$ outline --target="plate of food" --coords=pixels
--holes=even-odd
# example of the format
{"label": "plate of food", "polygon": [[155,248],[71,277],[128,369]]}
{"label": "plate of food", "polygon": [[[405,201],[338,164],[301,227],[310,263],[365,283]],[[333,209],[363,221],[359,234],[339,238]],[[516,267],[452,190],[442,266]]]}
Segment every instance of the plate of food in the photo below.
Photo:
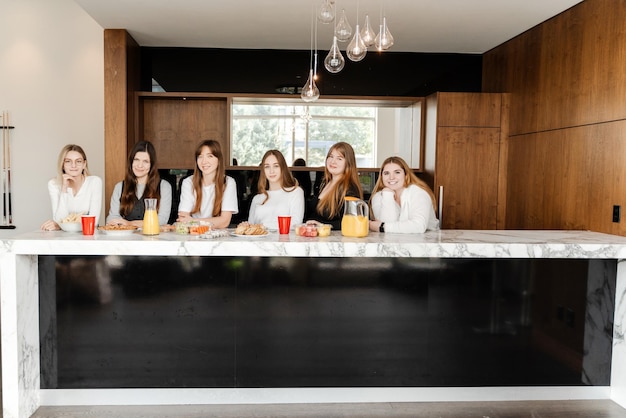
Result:
{"label": "plate of food", "polygon": [[231,236],[242,238],[254,239],[255,238],[260,238],[268,235],[268,234],[267,230],[265,233],[261,234],[243,234],[231,233]]}
{"label": "plate of food", "polygon": [[247,220],[237,225],[236,230],[230,234],[233,236],[243,238],[257,238],[262,237],[268,235],[268,231],[263,224],[250,224]]}
{"label": "plate of food", "polygon": [[138,230],[139,228],[133,225],[107,225],[98,227],[98,231],[99,231],[107,235],[112,235],[117,236],[124,235],[128,235],[132,234]]}

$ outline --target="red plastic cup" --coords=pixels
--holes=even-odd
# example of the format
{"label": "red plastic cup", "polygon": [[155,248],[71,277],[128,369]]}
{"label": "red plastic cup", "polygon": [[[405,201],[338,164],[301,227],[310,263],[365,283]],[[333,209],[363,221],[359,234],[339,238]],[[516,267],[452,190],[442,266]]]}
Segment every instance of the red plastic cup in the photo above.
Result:
{"label": "red plastic cup", "polygon": [[96,219],[95,215],[83,215],[82,217],[81,215],[82,231],[83,235],[94,235],[95,229],[95,219]]}
{"label": "red plastic cup", "polygon": [[279,234],[289,234],[290,229],[291,217],[292,216],[278,216],[278,222]]}

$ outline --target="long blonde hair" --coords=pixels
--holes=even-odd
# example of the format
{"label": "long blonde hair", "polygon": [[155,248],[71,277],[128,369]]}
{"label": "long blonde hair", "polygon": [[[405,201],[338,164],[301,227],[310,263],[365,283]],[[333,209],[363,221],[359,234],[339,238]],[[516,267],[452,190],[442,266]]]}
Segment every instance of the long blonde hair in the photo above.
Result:
{"label": "long blonde hair", "polygon": [[192,182],[194,191],[196,196],[196,201],[191,213],[195,213],[200,212],[202,201],[202,192],[203,174],[198,165],[197,160],[202,151],[202,147],[207,147],[210,151],[218,160],[218,167],[215,174],[215,198],[212,213],[213,217],[220,216],[222,201],[226,185],[226,174],[223,154],[220,143],[215,140],[205,140],[199,143],[195,151],[195,158],[196,160]]}
{"label": "long blonde hair", "polygon": [[380,169],[378,178],[370,198],[370,209],[371,207],[371,200],[374,195],[385,187],[383,183],[383,171],[385,166],[392,163],[400,166],[405,173],[403,185],[405,188],[412,184],[417,186],[427,192],[431,199],[435,213],[437,213],[437,207],[435,195],[428,185],[423,180],[419,179],[404,160],[401,157],[393,156],[384,160]]}
{"label": "long blonde hair", "polygon": [[88,162],[85,151],[79,145],[73,144],[69,144],[64,146],[60,152],[58,157],[57,170],[57,181],[59,184],[63,184],[64,165],[64,161],[68,152],[73,151],[78,152],[82,157],[84,161],[84,165],[82,173],[87,178],[90,174],[88,167]]}
{"label": "long blonde hair", "polygon": [[269,187],[269,182],[266,177],[264,168],[263,166],[267,158],[273,155],[276,158],[281,170],[281,188],[287,192],[293,191],[298,184],[297,180],[293,176],[287,165],[286,161],[282,153],[278,150],[270,150],[265,153],[260,164],[260,173],[258,183],[258,194],[265,194],[265,198],[261,204],[264,204],[269,198],[267,191]]}
{"label": "long blonde hair", "polygon": [[[337,151],[344,157],[345,163],[345,170],[342,178],[340,182],[335,183],[332,190],[324,194],[323,198],[320,198],[317,207],[317,212],[331,218],[338,216],[344,204],[345,196],[348,190],[353,189],[358,190],[359,198],[363,199],[363,194],[358,175],[354,150],[351,145],[345,142],[336,142],[329,150],[326,158],[327,160],[333,151]],[[320,190],[324,189],[326,185],[331,184],[332,176],[325,164],[324,178]]]}

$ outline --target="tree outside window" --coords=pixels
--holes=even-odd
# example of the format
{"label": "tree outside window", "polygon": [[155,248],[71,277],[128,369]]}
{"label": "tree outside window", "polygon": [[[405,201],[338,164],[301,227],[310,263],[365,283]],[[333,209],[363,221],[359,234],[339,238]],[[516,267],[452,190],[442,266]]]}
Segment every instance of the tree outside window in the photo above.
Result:
{"label": "tree outside window", "polygon": [[323,166],[328,149],[336,142],[345,141],[353,146],[357,159],[357,165],[361,167],[375,167],[376,137],[376,108],[343,105],[335,106],[324,105],[314,106],[283,104],[232,104],[231,158],[236,158],[241,166],[258,166],[264,153],[270,149],[277,149],[281,151],[290,165],[296,158],[303,158],[310,167]]}

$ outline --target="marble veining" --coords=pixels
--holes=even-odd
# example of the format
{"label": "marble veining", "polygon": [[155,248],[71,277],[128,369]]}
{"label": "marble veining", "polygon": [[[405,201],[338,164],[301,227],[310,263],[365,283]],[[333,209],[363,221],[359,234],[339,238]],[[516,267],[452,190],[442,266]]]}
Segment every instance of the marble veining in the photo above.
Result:
{"label": "marble veining", "polygon": [[[346,238],[336,231],[326,238],[306,238],[293,235],[283,236],[273,233],[266,237],[254,239],[227,237],[207,240],[173,233],[164,233],[155,237],[146,237],[138,233],[121,237],[105,235],[84,236],[76,233],[35,231],[0,241],[0,278],[3,390],[3,416],[7,418],[28,417],[39,407],[42,392],[39,388],[39,351],[37,255],[93,255],[182,256],[183,260],[194,261],[189,256],[274,256],[297,257],[371,257],[488,258],[545,258],[618,260],[617,273],[608,272],[617,276],[611,373],[610,399],[626,407],[626,347],[624,343],[626,308],[626,247],[626,237],[586,231],[522,231],[502,230],[486,231],[464,230],[443,230],[419,235],[387,234],[371,233],[367,238]],[[595,338],[602,339],[608,325],[601,320],[602,313],[592,311],[603,309],[591,303],[589,324],[596,329]],[[578,396],[588,396],[589,390],[599,391],[603,388],[567,388],[563,395],[569,397],[578,390],[582,392]],[[263,391],[283,398],[276,388]],[[602,283],[595,283],[593,289],[599,292],[604,291]],[[180,392],[176,392],[175,399],[181,401]]]}
{"label": "marble veining", "polygon": [[449,258],[549,258],[610,259],[626,258],[626,237],[585,231],[515,231],[509,230],[487,231],[463,230],[442,230],[421,235],[409,234],[388,234],[372,233],[366,238],[346,238],[336,231],[326,238],[308,238],[294,235],[282,236],[272,232],[267,237],[253,238],[227,237],[207,239],[170,232],[154,237],[147,237],[137,233],[125,236],[110,236],[99,233],[93,236],[85,236],[75,233],[38,231],[21,235],[12,239],[0,241],[0,253],[56,255],[124,255],[203,256],[212,255],[229,256],[233,255],[309,257],[426,257]]}

